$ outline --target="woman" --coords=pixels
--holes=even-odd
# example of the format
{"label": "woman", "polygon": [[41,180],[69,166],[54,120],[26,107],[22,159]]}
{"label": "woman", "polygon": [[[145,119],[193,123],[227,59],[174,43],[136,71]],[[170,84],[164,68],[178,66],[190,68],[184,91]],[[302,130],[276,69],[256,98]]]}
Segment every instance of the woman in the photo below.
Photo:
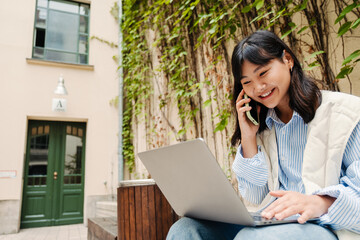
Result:
{"label": "woman", "polygon": [[[360,98],[342,93],[321,92],[315,84],[304,75],[299,62],[288,46],[273,33],[266,31],[258,31],[243,40],[235,47],[232,58],[232,64],[234,79],[234,103],[238,120],[232,140],[233,145],[240,143],[233,166],[238,181],[239,191],[250,207],[262,212],[262,217],[282,219],[297,214],[301,215],[298,219],[299,224],[276,225],[256,228],[185,218],[178,221],[170,230],[168,239],[335,239],[358,239],[360,234]],[[251,101],[258,102],[259,125],[255,125],[246,117],[246,111],[250,111],[252,107],[245,105]],[[310,218],[320,217],[319,224],[306,223]],[[244,98],[245,93],[251,98]]]}

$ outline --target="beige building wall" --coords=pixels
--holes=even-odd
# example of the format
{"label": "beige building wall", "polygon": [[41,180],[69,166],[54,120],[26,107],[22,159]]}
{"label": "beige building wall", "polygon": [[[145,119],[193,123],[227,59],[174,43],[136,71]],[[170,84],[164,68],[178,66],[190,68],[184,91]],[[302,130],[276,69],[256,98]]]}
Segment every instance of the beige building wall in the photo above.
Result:
{"label": "beige building wall", "polygon": [[[71,64],[63,65],[53,65],[35,64],[31,61],[36,0],[30,0],[25,1],[2,1],[0,9],[0,106],[0,172],[16,171],[16,177],[0,177],[0,234],[15,232],[19,230],[23,183],[25,154],[27,134],[27,124],[29,119],[42,120],[87,122],[85,166],[84,223],[86,218],[92,216],[93,212],[90,208],[93,204],[94,199],[101,199],[116,193],[117,179],[117,149],[118,113],[117,109],[109,104],[110,100],[118,95],[117,65],[111,57],[117,54],[117,50],[95,40],[89,40],[89,65],[94,66],[83,69]],[[118,31],[117,24],[109,12],[115,0],[92,0],[90,8],[90,36],[97,36],[116,43],[118,38]],[[52,112],[52,98],[56,97],[54,93],[58,79],[62,73],[67,91],[67,112]]]}

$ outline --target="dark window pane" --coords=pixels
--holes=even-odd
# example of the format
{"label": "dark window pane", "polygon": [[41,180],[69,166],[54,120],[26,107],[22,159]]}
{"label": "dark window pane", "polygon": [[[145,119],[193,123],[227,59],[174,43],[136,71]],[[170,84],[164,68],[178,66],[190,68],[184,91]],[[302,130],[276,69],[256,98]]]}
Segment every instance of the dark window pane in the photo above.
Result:
{"label": "dark window pane", "polygon": [[79,57],[79,63],[83,64],[87,64],[88,62],[88,56],[83,54],[80,54]]}
{"label": "dark window pane", "polygon": [[45,34],[45,29],[36,28],[36,34],[35,32],[36,36],[35,45],[37,47],[45,47],[45,38],[46,32]]}
{"label": "dark window pane", "polygon": [[[44,135],[41,135],[31,136],[30,140],[29,165],[28,175],[30,176],[35,175],[46,175],[47,173],[48,158],[49,136],[48,134]],[[40,132],[44,130],[44,126],[39,126],[38,129]],[[37,183],[32,182],[32,184],[38,184],[38,186],[41,182]]]}
{"label": "dark window pane", "polygon": [[76,176],[76,184],[81,184],[81,176]]}
{"label": "dark window pane", "polygon": [[28,185],[31,186],[35,184],[32,182],[34,182],[32,177],[28,177]]}
{"label": "dark window pane", "polygon": [[46,177],[41,177],[41,185],[46,185]]}
{"label": "dark window pane", "polygon": [[69,184],[70,182],[69,181],[69,177],[68,176],[64,176],[64,184]]}

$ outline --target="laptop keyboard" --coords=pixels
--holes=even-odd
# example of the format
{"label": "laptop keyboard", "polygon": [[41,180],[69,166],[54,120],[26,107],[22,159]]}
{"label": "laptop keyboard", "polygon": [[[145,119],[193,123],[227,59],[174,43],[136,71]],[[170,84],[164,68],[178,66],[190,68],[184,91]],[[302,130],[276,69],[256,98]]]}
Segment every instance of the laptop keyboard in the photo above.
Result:
{"label": "laptop keyboard", "polygon": [[[265,223],[269,223],[278,221],[280,221],[275,218],[275,217],[271,219],[269,219],[262,217],[260,213],[251,213],[252,218],[253,216],[254,221],[258,221],[258,222],[260,221]],[[283,220],[287,221],[296,221],[299,216],[294,215],[289,217]]]}
{"label": "laptop keyboard", "polygon": [[275,218],[269,219],[262,217],[260,213],[251,213],[252,218],[253,216],[254,221],[260,221],[264,222],[273,221],[277,221],[277,219]]}

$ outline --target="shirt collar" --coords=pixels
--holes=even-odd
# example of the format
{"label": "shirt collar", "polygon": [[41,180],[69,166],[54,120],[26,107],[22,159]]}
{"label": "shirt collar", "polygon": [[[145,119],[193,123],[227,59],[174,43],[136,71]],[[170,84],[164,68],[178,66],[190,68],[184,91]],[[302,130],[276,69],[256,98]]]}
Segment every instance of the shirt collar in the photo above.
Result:
{"label": "shirt collar", "polygon": [[[265,121],[266,124],[269,129],[271,130],[274,123],[274,122],[278,123],[276,124],[285,125],[278,117],[274,109],[272,108],[273,109],[268,109],[267,115]],[[301,119],[302,119],[300,115],[295,111],[293,111],[293,114],[291,120],[290,119],[289,124],[293,119],[297,117]]]}

